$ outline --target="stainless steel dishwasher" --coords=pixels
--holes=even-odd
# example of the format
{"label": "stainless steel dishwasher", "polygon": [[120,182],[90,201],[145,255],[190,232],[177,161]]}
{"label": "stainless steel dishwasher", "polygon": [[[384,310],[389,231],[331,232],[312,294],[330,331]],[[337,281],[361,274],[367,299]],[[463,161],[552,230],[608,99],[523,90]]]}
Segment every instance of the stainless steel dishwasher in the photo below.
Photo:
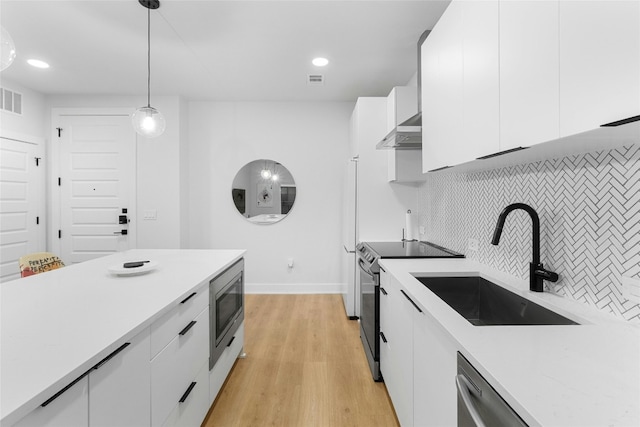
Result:
{"label": "stainless steel dishwasher", "polygon": [[458,427],[528,426],[478,372],[458,351],[457,358],[457,377],[456,375]]}

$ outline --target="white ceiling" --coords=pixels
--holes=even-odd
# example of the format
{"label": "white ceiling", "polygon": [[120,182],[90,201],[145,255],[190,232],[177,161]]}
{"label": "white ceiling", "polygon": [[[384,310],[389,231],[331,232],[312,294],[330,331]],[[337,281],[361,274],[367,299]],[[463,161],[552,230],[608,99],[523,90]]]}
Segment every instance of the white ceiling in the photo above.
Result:
{"label": "white ceiling", "polygon": [[[243,101],[352,101],[361,96],[385,96],[393,86],[406,84],[416,72],[417,40],[424,30],[431,29],[446,7],[448,0],[380,1],[353,0],[349,1],[321,0],[269,1],[161,0],[161,8],[151,12],[151,95],[180,95],[193,100]],[[147,10],[135,0],[0,0],[0,23],[11,35],[17,47],[18,57],[0,76],[45,94],[95,94],[146,95]],[[51,64],[50,70],[40,70],[25,64],[28,58],[39,58]],[[307,74],[325,74],[324,86],[307,86]],[[325,55],[331,62],[326,68],[311,66],[311,58]]]}

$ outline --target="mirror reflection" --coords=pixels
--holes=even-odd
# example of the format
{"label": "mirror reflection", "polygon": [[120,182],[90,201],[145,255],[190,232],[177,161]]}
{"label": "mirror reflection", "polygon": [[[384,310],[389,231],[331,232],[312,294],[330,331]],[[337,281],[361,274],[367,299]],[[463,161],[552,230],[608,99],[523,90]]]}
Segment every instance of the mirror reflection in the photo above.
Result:
{"label": "mirror reflection", "polygon": [[288,215],[294,203],[296,196],[296,187],[294,179],[288,169],[278,162],[266,159],[251,161],[240,169],[234,179],[232,189],[232,196],[234,204],[239,213],[249,221],[258,224],[271,224],[279,221]]}

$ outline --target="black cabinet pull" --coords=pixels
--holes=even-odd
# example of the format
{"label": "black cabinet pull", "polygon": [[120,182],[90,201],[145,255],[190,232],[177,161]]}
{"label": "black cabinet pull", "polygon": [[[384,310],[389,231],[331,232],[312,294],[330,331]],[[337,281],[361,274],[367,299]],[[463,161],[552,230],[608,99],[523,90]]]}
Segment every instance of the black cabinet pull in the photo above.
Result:
{"label": "black cabinet pull", "polygon": [[381,266],[379,266],[380,270],[386,273],[386,270]]}
{"label": "black cabinet pull", "polygon": [[420,307],[416,305],[416,303],[403,291],[405,290],[400,290],[401,292],[417,310],[421,313],[423,312],[420,308]]}
{"label": "black cabinet pull", "polygon": [[237,337],[233,336],[227,345],[227,347],[230,347],[235,339]]}
{"label": "black cabinet pull", "polygon": [[387,343],[387,340],[383,332],[381,331],[379,335],[380,335],[380,337],[384,343]]}
{"label": "black cabinet pull", "polygon": [[115,350],[110,354],[93,367],[92,369],[97,370],[123,350],[131,344],[132,343],[126,342],[128,343],[125,343]]}
{"label": "black cabinet pull", "polygon": [[388,295],[386,290],[384,288],[380,287],[380,290],[383,295]]}
{"label": "black cabinet pull", "polygon": [[184,335],[197,323],[194,319],[194,321],[191,321],[184,329],[179,332],[179,335],[183,336]]}
{"label": "black cabinet pull", "polygon": [[45,407],[55,400],[81,380],[89,374],[93,370],[97,370],[123,350],[132,343],[127,342],[119,347],[98,363],[60,390],[51,397],[41,404],[41,407]]}
{"label": "black cabinet pull", "polygon": [[94,369],[92,368],[91,368],[80,376],[67,385],[62,389],[56,393],[51,397],[41,404],[41,407],[45,407],[55,400],[56,399],[73,386],[81,380],[90,373],[90,371]]}
{"label": "black cabinet pull", "polygon": [[179,303],[181,304],[184,304],[185,303],[194,296],[196,295],[196,292],[194,292],[191,294],[183,300]]}
{"label": "black cabinet pull", "polygon": [[181,403],[185,402],[191,392],[197,383],[196,382],[192,382],[188,388],[182,396],[179,401],[179,403]]}

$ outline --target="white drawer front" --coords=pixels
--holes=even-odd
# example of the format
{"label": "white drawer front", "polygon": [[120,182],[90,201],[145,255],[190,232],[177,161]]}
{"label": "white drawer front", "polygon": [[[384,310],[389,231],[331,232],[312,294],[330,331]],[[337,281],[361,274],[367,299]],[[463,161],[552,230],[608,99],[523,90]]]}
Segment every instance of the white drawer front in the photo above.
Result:
{"label": "white drawer front", "polygon": [[197,376],[186,386],[188,387],[193,381],[195,384],[190,392],[183,402],[178,402],[164,422],[163,427],[187,427],[191,426],[196,427],[201,425],[210,407],[208,392],[208,362],[201,366]]}
{"label": "white drawer front", "polygon": [[227,347],[218,360],[209,374],[210,377],[209,382],[209,402],[212,403],[215,399],[241,351],[242,351],[244,343],[244,321],[234,335],[235,338],[229,347]]}
{"label": "white drawer front", "polygon": [[190,330],[181,336],[176,333],[173,340],[151,361],[151,417],[152,425],[156,426],[162,424],[197,374],[203,363],[208,363],[209,341],[208,306],[194,319],[196,323]]}
{"label": "white drawer front", "polygon": [[182,328],[192,320],[208,305],[209,299],[208,294],[209,288],[208,283],[197,289],[192,297],[186,296],[187,300],[179,304],[175,308],[153,323],[151,327],[151,358],[154,358],[177,334]]}

